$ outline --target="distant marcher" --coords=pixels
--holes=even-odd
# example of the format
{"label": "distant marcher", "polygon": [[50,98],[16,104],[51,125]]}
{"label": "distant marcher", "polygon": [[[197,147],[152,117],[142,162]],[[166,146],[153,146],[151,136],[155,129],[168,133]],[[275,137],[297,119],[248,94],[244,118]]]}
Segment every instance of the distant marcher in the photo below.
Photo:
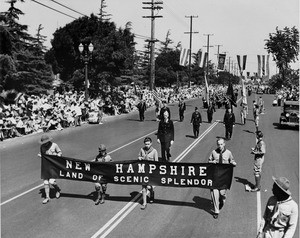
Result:
{"label": "distant marcher", "polygon": [[252,148],[251,153],[252,154],[254,154],[254,169],[255,183],[255,187],[250,191],[255,192],[260,191],[261,185],[260,186],[261,178],[262,168],[264,161],[264,156],[266,152],[266,146],[264,141],[263,140],[263,134],[261,131],[257,131],[256,135],[257,141],[255,148]]}
{"label": "distant marcher", "polygon": [[140,121],[144,121],[145,117],[144,114],[147,108],[145,101],[143,99],[138,103],[137,107],[139,111],[139,113]]}
{"label": "distant marcher", "polygon": [[[152,144],[152,140],[150,137],[146,137],[144,140],[144,147],[142,148],[141,149],[138,155],[138,159],[141,160],[154,161],[158,161],[158,154],[157,150],[153,148]],[[149,189],[150,195],[150,202],[151,204],[154,200],[154,191],[152,186],[147,184],[143,185],[142,184],[142,189],[143,203],[141,209],[143,210],[146,208],[147,204],[147,193]]]}
{"label": "distant marcher", "polygon": [[161,144],[161,148],[162,160],[163,161],[165,162],[170,160],[171,155],[170,152],[170,148],[174,141],[174,126],[173,121],[169,119],[169,115],[168,111],[165,111],[163,115],[165,117],[159,123],[157,135],[157,142]]}
{"label": "distant marcher", "polygon": [[235,124],[235,117],[234,113],[233,113],[231,108],[228,108],[225,113],[223,120],[223,122],[225,126],[225,138],[226,140],[230,140],[232,136],[233,130],[233,128]]}
{"label": "distant marcher", "polygon": [[246,124],[246,120],[248,112],[248,108],[247,104],[242,102],[241,105],[241,113],[240,111],[241,115],[241,122],[242,124]]}
{"label": "distant marcher", "polygon": [[201,113],[198,111],[198,107],[195,107],[195,110],[192,115],[191,119],[191,123],[193,126],[193,133],[195,138],[198,138],[199,134],[199,129],[201,125],[202,121]]}
{"label": "distant marcher", "polygon": [[290,189],[289,191],[290,183],[287,178],[283,177],[276,178],[272,177],[274,181],[272,191],[274,196],[270,197],[266,205],[264,214],[261,220],[260,226],[258,231],[257,238],[293,238],[297,227],[298,217],[298,204],[292,199]]}
{"label": "distant marcher", "polygon": [[259,105],[257,104],[254,105],[253,113],[254,119],[256,129],[256,133],[259,129]]}
{"label": "distant marcher", "polygon": [[[43,135],[42,135],[40,140],[39,141],[40,145],[41,144],[40,148],[40,152],[39,156],[42,156],[43,154],[50,155],[62,156],[62,152],[58,145],[56,143],[52,142],[52,138],[45,134]],[[57,184],[55,179],[53,178],[48,178],[42,177],[42,178],[44,181],[44,186],[46,198],[43,200],[43,204],[45,204],[49,202],[50,200],[50,186],[51,184],[54,188],[56,192],[56,194],[55,195],[57,199],[60,197],[60,192],[61,190]]]}
{"label": "distant marcher", "polygon": [[[236,166],[236,162],[235,162],[232,154],[231,151],[225,148],[225,142],[223,138],[219,138],[217,141],[217,146],[218,148],[212,151],[211,155],[209,157],[208,162],[218,164],[216,163],[225,164],[231,164],[235,166]],[[217,219],[221,209],[222,209],[225,203],[226,197],[226,193],[228,188],[224,186],[224,187],[217,189],[212,189],[211,192],[211,196],[214,207],[213,214],[213,218]]]}
{"label": "distant marcher", "polygon": [[[95,205],[98,205],[99,203],[103,204],[105,201],[106,192],[107,188],[107,181],[105,177],[104,176],[100,176],[102,177],[95,183],[95,188],[97,195],[96,202],[95,200]],[[99,149],[98,147],[99,153],[93,161],[94,162],[112,162],[112,160],[111,156],[107,154],[106,147],[104,144],[100,144]]]}
{"label": "distant marcher", "polygon": [[180,121],[181,123],[184,119],[184,112],[186,109],[186,105],[182,97],[179,101],[178,108],[179,106],[179,115]]}
{"label": "distant marcher", "polygon": [[209,123],[211,123],[213,119],[214,108],[210,102],[207,109],[207,118]]}

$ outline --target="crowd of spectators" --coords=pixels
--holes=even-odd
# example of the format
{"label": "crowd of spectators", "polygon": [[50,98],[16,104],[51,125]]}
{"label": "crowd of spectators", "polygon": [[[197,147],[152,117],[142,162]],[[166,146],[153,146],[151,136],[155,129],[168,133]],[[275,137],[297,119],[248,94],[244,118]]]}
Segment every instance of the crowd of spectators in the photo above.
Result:
{"label": "crowd of spectators", "polygon": [[[82,123],[89,122],[89,115],[96,112],[99,118],[98,122],[102,125],[102,118],[107,116],[118,115],[131,112],[137,110],[137,105],[141,99],[145,100],[147,108],[154,107],[157,103],[151,91],[147,88],[140,88],[134,85],[124,87],[115,89],[106,93],[100,97],[92,98],[85,100],[84,92],[74,92],[72,91],[61,94],[58,91],[48,95],[27,95],[19,93],[13,104],[5,104],[2,99],[0,103],[0,137],[1,141],[8,138],[18,137],[32,133],[45,132],[51,130],[63,130],[63,128],[81,126]],[[204,87],[195,86],[190,88],[184,87],[178,89],[168,88],[157,88],[155,89],[160,99],[169,103],[178,102],[179,99],[201,98],[204,94]],[[227,87],[219,86],[210,86],[211,95],[214,95],[216,99],[222,99],[222,95],[225,95]]]}

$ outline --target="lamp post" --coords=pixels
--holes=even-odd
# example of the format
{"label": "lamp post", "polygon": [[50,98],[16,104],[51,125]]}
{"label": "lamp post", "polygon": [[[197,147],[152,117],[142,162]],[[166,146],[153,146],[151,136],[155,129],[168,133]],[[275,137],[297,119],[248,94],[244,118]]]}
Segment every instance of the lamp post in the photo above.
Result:
{"label": "lamp post", "polygon": [[88,87],[89,89],[88,74],[88,64],[92,59],[92,53],[94,49],[94,47],[92,43],[88,44],[90,45],[80,43],[80,44],[78,48],[81,55],[81,59],[84,61],[85,65],[85,100],[88,101],[89,96]]}

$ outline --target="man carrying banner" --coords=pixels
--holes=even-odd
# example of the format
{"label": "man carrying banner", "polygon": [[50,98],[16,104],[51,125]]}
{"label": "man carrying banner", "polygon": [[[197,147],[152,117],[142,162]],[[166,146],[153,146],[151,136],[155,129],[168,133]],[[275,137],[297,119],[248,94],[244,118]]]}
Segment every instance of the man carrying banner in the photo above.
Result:
{"label": "man carrying banner", "polygon": [[179,105],[178,103],[179,111],[179,115],[180,121],[181,123],[184,119],[184,112],[186,109],[186,105],[182,97],[180,100],[179,98]]}
{"label": "man carrying banner", "polygon": [[[223,138],[218,138],[217,141],[217,146],[218,148],[212,151],[211,155],[209,157],[208,162],[218,164],[216,163],[225,164],[231,164],[236,167],[236,162],[235,162],[232,154],[229,150],[225,148],[225,142]],[[228,188],[225,186],[220,188],[211,190],[211,196],[214,206],[214,210],[212,211],[213,215],[214,218],[217,219],[220,212],[225,203],[226,197],[226,193]]]}
{"label": "man carrying banner", "polygon": [[202,122],[202,118],[200,112],[198,111],[198,107],[195,107],[195,110],[192,115],[191,119],[191,123],[193,126],[193,130],[194,136],[196,139],[199,135],[199,129]]}
{"label": "man carrying banner", "polygon": [[[152,147],[152,140],[150,137],[146,137],[144,140],[144,146],[140,151],[138,157],[139,160],[158,161],[158,154],[157,150]],[[147,204],[147,198],[148,188],[150,191],[150,202],[151,204],[154,200],[154,194],[153,187],[150,185],[144,184],[146,185],[142,185],[142,189],[143,203],[141,209],[143,210],[146,208]]]}
{"label": "man carrying banner", "polygon": [[163,113],[163,118],[159,123],[157,135],[157,142],[161,144],[161,149],[162,159],[164,162],[169,161],[171,156],[170,152],[170,148],[174,141],[174,125],[172,120],[170,120],[169,113],[167,110]]}
{"label": "man carrying banner", "polygon": [[[40,148],[40,152],[39,156],[42,156],[43,154],[52,155],[62,156],[62,152],[58,145],[56,143],[52,142],[52,138],[45,134],[43,135],[42,135],[40,140],[39,141],[40,145],[41,144]],[[55,196],[56,196],[57,200],[60,196],[60,192],[61,190],[58,186],[55,179],[53,178],[47,178],[42,175],[42,179],[44,179],[44,186],[46,197],[43,201],[42,203],[45,204],[49,202],[50,202],[50,186],[51,184],[54,188],[56,192]]]}
{"label": "man carrying banner", "polygon": [[[98,205],[99,203],[103,204],[105,202],[105,198],[107,187],[107,183],[106,179],[102,176],[101,177],[95,184],[95,189],[97,194],[97,198],[95,202],[95,205]],[[112,162],[112,160],[111,156],[107,154],[106,150],[106,146],[104,144],[100,144],[99,149],[99,153],[93,161],[94,162]]]}

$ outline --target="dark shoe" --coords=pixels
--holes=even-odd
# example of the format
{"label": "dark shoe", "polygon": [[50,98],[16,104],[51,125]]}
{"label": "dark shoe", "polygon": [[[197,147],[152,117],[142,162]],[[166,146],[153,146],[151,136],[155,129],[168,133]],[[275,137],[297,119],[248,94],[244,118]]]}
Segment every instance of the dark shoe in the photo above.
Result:
{"label": "dark shoe", "polygon": [[225,203],[221,200],[219,204],[219,209],[221,210],[223,208],[224,204]]}
{"label": "dark shoe", "polygon": [[98,197],[95,202],[95,205],[99,205],[100,203],[100,199]]}
{"label": "dark shoe", "polygon": [[147,206],[147,204],[144,204],[141,206],[141,210],[145,210]]}
{"label": "dark shoe", "polygon": [[213,214],[213,218],[216,219],[218,219],[218,214]]}

